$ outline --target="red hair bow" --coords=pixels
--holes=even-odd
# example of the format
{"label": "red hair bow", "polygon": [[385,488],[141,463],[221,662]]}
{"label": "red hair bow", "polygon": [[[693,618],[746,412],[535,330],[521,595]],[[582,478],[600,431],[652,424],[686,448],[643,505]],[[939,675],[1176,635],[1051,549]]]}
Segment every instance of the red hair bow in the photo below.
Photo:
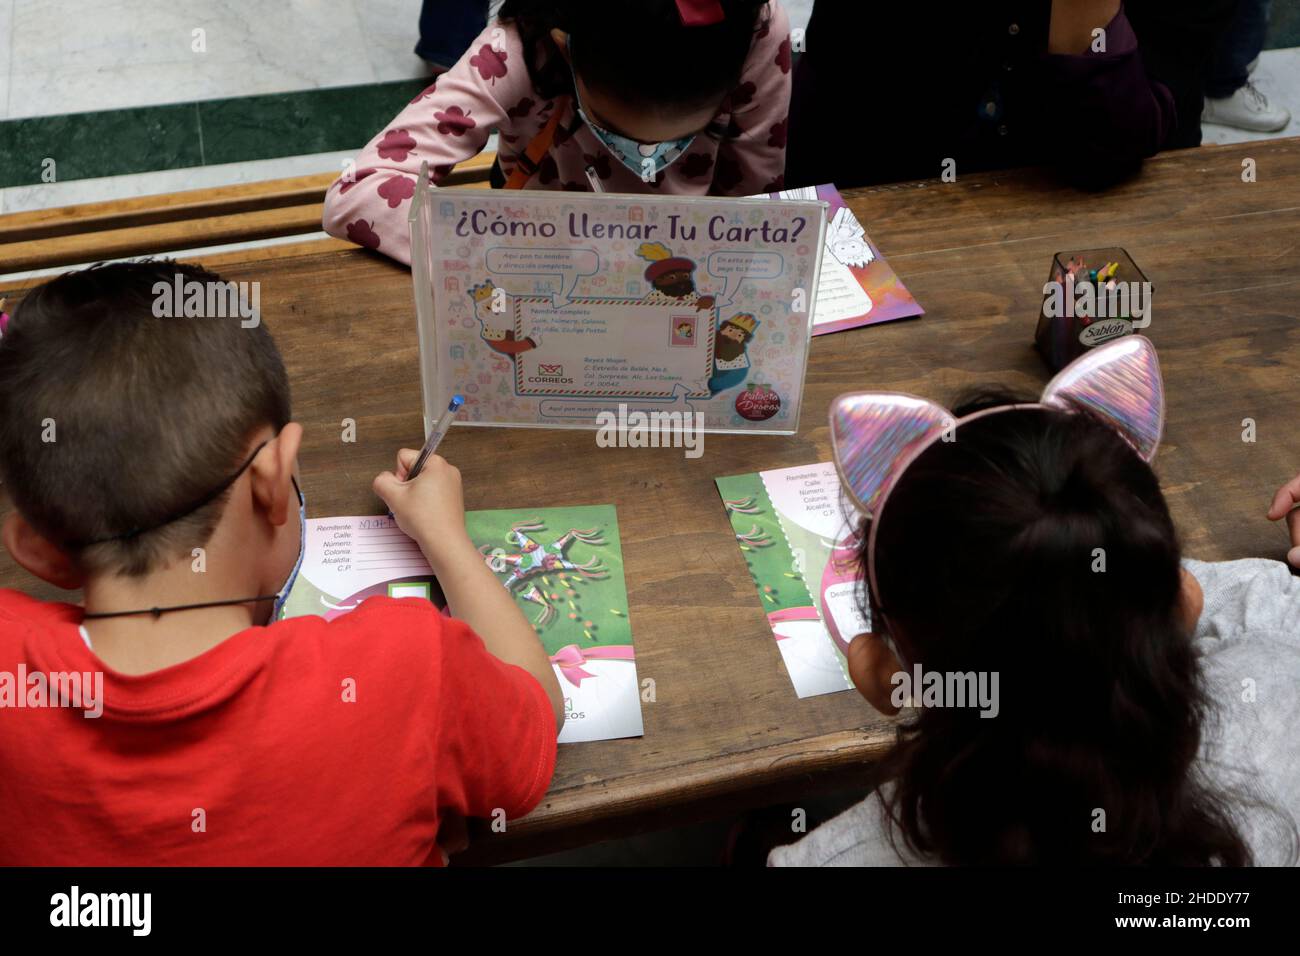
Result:
{"label": "red hair bow", "polygon": [[719,0],[675,0],[683,26],[689,27],[713,25],[725,20],[725,13]]}

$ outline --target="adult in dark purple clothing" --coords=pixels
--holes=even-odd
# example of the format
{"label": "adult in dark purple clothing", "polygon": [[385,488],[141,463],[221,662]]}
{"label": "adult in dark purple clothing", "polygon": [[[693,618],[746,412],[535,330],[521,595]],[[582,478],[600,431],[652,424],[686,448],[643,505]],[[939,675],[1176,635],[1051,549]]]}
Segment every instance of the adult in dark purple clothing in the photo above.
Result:
{"label": "adult in dark purple clothing", "polygon": [[1032,164],[1054,164],[1082,185],[1101,186],[1124,176],[1161,149],[1199,144],[1203,87],[1218,33],[1231,16],[1236,0],[1130,0],[1121,7],[1120,0],[995,0],[937,5],[908,1],[817,0],[794,79],[786,181],[791,186],[831,181],[848,186]]}

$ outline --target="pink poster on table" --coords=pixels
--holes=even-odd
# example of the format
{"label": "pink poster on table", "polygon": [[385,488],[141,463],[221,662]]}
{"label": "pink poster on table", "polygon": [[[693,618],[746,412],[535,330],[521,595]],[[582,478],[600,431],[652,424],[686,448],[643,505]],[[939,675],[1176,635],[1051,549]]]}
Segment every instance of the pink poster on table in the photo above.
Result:
{"label": "pink poster on table", "polygon": [[834,185],[824,185],[794,189],[770,194],[775,199],[818,200],[828,203],[825,248],[817,291],[812,334],[816,336],[852,328],[922,315],[924,311],[885,260]]}

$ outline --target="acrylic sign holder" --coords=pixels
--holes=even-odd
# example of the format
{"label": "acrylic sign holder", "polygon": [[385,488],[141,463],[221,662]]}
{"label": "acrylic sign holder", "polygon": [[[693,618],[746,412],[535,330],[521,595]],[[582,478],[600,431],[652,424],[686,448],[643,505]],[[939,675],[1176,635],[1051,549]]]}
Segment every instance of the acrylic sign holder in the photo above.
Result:
{"label": "acrylic sign holder", "polygon": [[438,190],[422,169],[409,217],[426,431],[434,427],[454,393],[466,396],[458,424],[559,428],[633,427],[639,414],[677,422],[684,413],[697,414],[705,432],[791,434],[798,428],[826,221],[826,203],[802,200],[684,198],[542,191]]}

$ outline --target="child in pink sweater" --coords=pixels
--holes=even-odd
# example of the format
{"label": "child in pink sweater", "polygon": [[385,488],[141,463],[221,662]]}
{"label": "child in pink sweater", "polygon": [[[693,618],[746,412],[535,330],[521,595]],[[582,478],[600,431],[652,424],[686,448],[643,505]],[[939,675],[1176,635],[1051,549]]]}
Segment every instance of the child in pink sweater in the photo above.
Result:
{"label": "child in pink sweater", "polygon": [[435,185],[458,163],[479,153],[494,128],[500,132],[494,185],[510,188],[590,190],[592,176],[609,192],[741,196],[782,188],[790,88],[791,46],[788,17],[775,0],[506,0],[496,21],[491,22],[457,64],[416,98],[365,147],[355,166],[328,190],[323,221],[326,232],[410,263],[407,215],[421,163],[427,162]]}

